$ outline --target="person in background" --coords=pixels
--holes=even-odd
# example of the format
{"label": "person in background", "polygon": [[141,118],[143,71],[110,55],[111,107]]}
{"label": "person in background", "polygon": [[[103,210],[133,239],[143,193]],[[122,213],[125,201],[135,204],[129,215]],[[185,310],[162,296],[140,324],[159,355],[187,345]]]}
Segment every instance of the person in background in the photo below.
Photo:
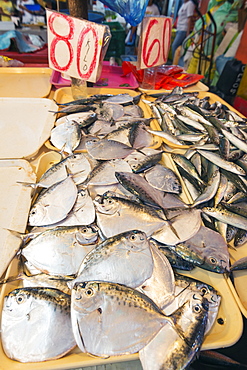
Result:
{"label": "person in background", "polygon": [[11,0],[0,0],[0,20],[3,21],[11,21],[11,16],[14,15],[15,11],[15,8]]}
{"label": "person in background", "polygon": [[188,36],[191,30],[192,21],[195,8],[195,7],[194,3],[190,0],[184,0],[184,1],[178,12],[177,25],[176,29],[177,29],[175,38],[172,44],[172,58],[174,58],[175,52],[178,47],[181,46],[186,37]]}
{"label": "person in background", "polygon": [[[145,13],[144,17],[151,16],[159,16],[160,14],[160,12],[158,6],[155,4],[154,4],[153,0],[149,0]],[[141,32],[141,23],[139,23],[138,26],[132,26],[129,40],[131,42],[133,36],[136,31],[136,40],[135,45],[136,49],[135,51],[137,54],[137,49],[140,36]]]}

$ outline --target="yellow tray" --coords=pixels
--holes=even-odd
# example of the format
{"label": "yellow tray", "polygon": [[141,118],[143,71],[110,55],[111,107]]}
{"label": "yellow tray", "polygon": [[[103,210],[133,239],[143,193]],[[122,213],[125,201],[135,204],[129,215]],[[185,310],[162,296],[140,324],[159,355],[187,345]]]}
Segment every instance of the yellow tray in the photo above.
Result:
{"label": "yellow tray", "polygon": [[[192,85],[185,88],[183,88],[184,92],[193,92],[204,91],[208,91],[209,89],[209,87],[201,82],[200,81],[195,84]],[[163,89],[155,90],[156,89],[150,90],[144,89],[140,87],[138,87],[138,90],[142,92],[147,94],[162,93],[168,93],[172,91],[172,90]]]}
{"label": "yellow tray", "polygon": [[[140,94],[135,91],[127,89],[107,88],[102,88],[87,88],[88,96],[96,94],[111,94],[115,95],[120,94],[127,93],[131,96],[136,96]],[[56,90],[54,96],[54,100],[58,103],[65,103],[73,100],[71,89],[70,87],[66,87]],[[153,116],[152,112],[148,106],[140,100],[138,105],[143,109],[144,115],[147,118]],[[162,139],[155,135],[155,144],[151,148],[156,149],[160,147],[162,143]],[[150,125],[153,130],[160,130],[157,120],[152,120]],[[48,149],[57,151],[60,150],[53,146],[49,140],[45,144]],[[75,150],[75,153],[85,151],[83,150]]]}
{"label": "yellow tray", "polygon": [[39,98],[46,97],[49,95],[51,88],[50,78],[51,78],[52,71],[50,68],[26,67],[2,67],[0,70],[0,97],[26,97]]}

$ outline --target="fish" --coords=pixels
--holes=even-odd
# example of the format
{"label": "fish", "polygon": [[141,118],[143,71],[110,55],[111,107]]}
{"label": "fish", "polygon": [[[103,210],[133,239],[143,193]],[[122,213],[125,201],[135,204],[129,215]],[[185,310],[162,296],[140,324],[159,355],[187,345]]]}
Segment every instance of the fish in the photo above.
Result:
{"label": "fish", "polygon": [[53,185],[47,189],[45,189],[39,194],[30,210],[29,217],[29,226],[44,226],[48,225],[53,224],[62,220],[66,217],[71,210],[75,203],[77,196],[77,187],[72,178],[69,175],[66,179],[60,182]]}
{"label": "fish", "polygon": [[121,159],[126,157],[131,153],[132,153],[136,150],[130,146],[129,146],[118,141],[107,139],[98,139],[100,140],[95,140],[87,141],[86,144],[86,148],[89,154],[95,159],[100,160],[104,160]]}
{"label": "fish", "polygon": [[68,175],[68,171],[71,176],[72,176],[75,183],[78,184],[82,182],[86,179],[88,175],[91,170],[91,165],[84,153],[77,153],[69,156],[65,158],[59,162],[50,167],[47,171],[43,173],[35,187],[39,186],[47,188],[61,181],[66,179]]}
{"label": "fish", "polygon": [[234,236],[234,247],[238,247],[244,245],[246,243],[247,239],[247,230],[237,229],[237,230]]}
{"label": "fish", "polygon": [[130,165],[123,159],[114,159],[112,160],[99,162],[93,169],[89,174],[85,182],[81,184],[81,186],[96,185],[110,185],[118,183],[118,180],[116,179],[115,172],[120,171],[128,172],[132,172],[131,169]]}
{"label": "fish", "polygon": [[[179,208],[179,209],[176,213],[176,208],[174,208],[175,212],[174,216],[167,214],[166,215],[172,227],[168,227],[165,225],[158,230],[152,233],[152,238],[159,242],[164,244],[175,245],[186,240],[190,238],[197,233],[201,225],[202,220],[201,219],[201,210],[196,208],[192,209]],[[175,230],[176,234],[172,231]],[[186,224],[186,227],[183,226]],[[172,211],[172,209],[169,210]]]}
{"label": "fish", "polygon": [[86,127],[90,125],[96,121],[97,119],[97,115],[96,113],[92,111],[93,112],[87,111],[89,112],[85,112],[73,113],[68,116],[63,116],[57,119],[56,121],[56,125],[59,125],[67,121],[73,121],[79,124],[80,128]]}
{"label": "fish", "polygon": [[68,121],[65,122],[57,126],[51,130],[50,140],[51,144],[55,146],[58,149],[62,150],[67,153],[72,154],[75,149],[77,148],[80,143],[81,137],[81,132],[79,124],[73,121],[74,122]]}
{"label": "fish", "polygon": [[224,136],[236,147],[242,151],[246,153],[247,153],[247,145],[244,141],[240,139],[236,136],[229,132],[230,131],[224,130],[223,129],[221,130]]}
{"label": "fish", "polygon": [[155,188],[162,191],[171,193],[180,194],[182,190],[181,182],[180,181],[178,177],[175,173],[175,172],[168,168],[160,164],[157,164],[152,167],[144,172],[144,176],[145,178],[149,183],[151,185]]}
{"label": "fish", "polygon": [[245,270],[247,267],[247,257],[245,257],[247,256],[243,257],[233,263],[230,268],[230,271],[232,271]]}
{"label": "fish", "polygon": [[80,266],[76,277],[69,286],[73,287],[76,283],[93,280],[105,281],[127,285],[128,286],[134,288],[144,283],[152,275],[154,262],[150,248],[149,242],[145,233],[138,230],[131,230],[114,236],[107,239],[93,248],[83,259]]}
{"label": "fish", "polygon": [[186,341],[181,338],[178,334],[174,327],[167,324],[163,327],[151,341],[139,351],[139,356],[143,369],[144,370],[158,370],[163,369],[170,370],[185,369],[194,359],[202,346],[208,314],[208,303],[205,298],[192,292],[189,300],[185,303],[174,313],[174,317],[176,317],[176,327],[180,327],[183,333],[186,337]]}
{"label": "fish", "polygon": [[131,146],[136,149],[140,149],[144,147],[148,147],[153,145],[154,143],[153,135],[152,134],[148,132],[148,128],[145,123],[141,122],[135,122],[137,123],[132,123],[131,128],[129,132],[129,141]]}
{"label": "fish", "polygon": [[[125,159],[130,165],[133,172],[136,173],[141,173],[150,168],[159,162],[162,158],[162,152],[159,152],[157,153],[146,155],[145,154],[140,157],[139,154],[141,154],[142,153],[138,153],[138,156],[136,155],[134,157],[130,155],[126,158]],[[133,154],[137,154],[135,153],[134,153]]]}
{"label": "fish", "polygon": [[218,168],[214,171],[214,172],[210,179],[209,179],[208,183],[206,187],[203,191],[195,200],[192,206],[195,207],[202,203],[206,202],[214,198],[215,195],[218,189],[220,182],[220,172]]}
{"label": "fish", "polygon": [[224,222],[228,224],[244,230],[247,230],[247,220],[246,218],[235,213],[229,211],[221,207],[204,207],[201,211],[214,218],[215,218],[220,221]]}
{"label": "fish", "polygon": [[175,282],[174,273],[170,263],[166,256],[158,249],[154,242],[149,243],[153,259],[153,268],[152,275],[147,279],[139,286],[135,288],[141,292],[148,296],[161,310],[173,301],[175,297]]}
{"label": "fish", "polygon": [[98,229],[93,226],[68,226],[66,227],[58,227],[50,229],[40,233],[27,243],[21,251],[21,254],[36,268],[43,272],[53,275],[76,275],[83,259],[90,250],[94,248],[98,241]]}
{"label": "fish", "polygon": [[11,291],[4,299],[1,321],[1,335],[2,345],[6,356],[12,359],[23,363],[44,361],[58,359],[71,351],[76,345],[72,329],[70,314],[70,305],[71,303],[70,296],[56,289],[48,288],[30,288],[18,288]]}
{"label": "fish", "polygon": [[198,153],[203,156],[210,161],[215,164],[219,167],[224,169],[227,171],[232,172],[235,174],[240,175],[244,175],[246,174],[242,167],[238,166],[236,163],[224,160],[221,156],[215,153],[210,152],[203,150],[201,150],[197,149]]}
{"label": "fish", "polygon": [[185,156],[178,154],[172,153],[171,156],[174,162],[186,172],[197,180],[199,183],[204,185],[205,183],[200,177],[195,167],[192,163],[192,162],[188,160]]}
{"label": "fish", "polygon": [[168,221],[161,215],[151,207],[141,204],[135,201],[122,198],[105,193],[101,196],[99,196],[94,199],[94,203],[96,208],[96,221],[104,236],[108,238],[121,233],[135,229],[145,232],[149,236],[155,231],[166,225],[169,227]]}
{"label": "fish", "polygon": [[[147,181],[147,180],[138,174],[126,172],[115,172],[115,175],[121,185],[123,185],[127,190],[136,195],[139,200],[145,204],[151,206],[155,208],[161,208],[159,209],[167,208],[167,201],[166,194],[162,191],[158,189],[152,187]],[[175,206],[179,206],[179,202]]]}
{"label": "fish", "polygon": [[229,271],[229,254],[227,244],[223,237],[217,232],[205,226],[201,225],[201,226],[197,233],[192,236],[182,243],[175,246],[175,250],[181,257],[189,260],[189,261],[193,260],[194,264],[204,269],[218,273],[224,273]]}
{"label": "fish", "polygon": [[142,348],[149,342],[166,323],[173,325],[173,318],[164,315],[158,308],[153,301],[143,294],[132,288],[119,284],[95,281],[76,283],[72,290],[71,301],[71,315],[73,331],[77,344],[81,351],[98,356],[105,356],[129,354],[138,352]]}

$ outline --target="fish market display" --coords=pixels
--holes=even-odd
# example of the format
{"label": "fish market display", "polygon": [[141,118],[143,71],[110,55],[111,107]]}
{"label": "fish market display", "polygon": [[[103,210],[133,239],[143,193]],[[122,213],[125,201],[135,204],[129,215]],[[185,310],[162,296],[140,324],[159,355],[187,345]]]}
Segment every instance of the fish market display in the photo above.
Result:
{"label": "fish market display", "polygon": [[[230,234],[230,228],[247,230],[244,194],[247,190],[245,147],[245,120],[229,112],[225,107],[211,106],[208,99],[199,99],[196,93],[175,92],[142,99],[142,95],[116,94],[100,94],[57,105],[55,128],[51,131],[50,144],[62,153],[63,159],[49,168],[35,184],[22,184],[34,187],[34,197],[28,220],[27,231],[17,256],[25,267],[16,277],[10,276],[9,283],[16,279],[22,286],[6,295],[2,315],[2,340],[5,353],[8,357],[22,362],[43,361],[65,355],[76,345],[82,353],[105,358],[114,355],[139,353],[143,370],[183,370],[193,361],[200,350],[204,340],[216,323],[222,298],[216,287],[178,274],[176,269],[188,271],[199,269],[224,279],[223,274],[231,272],[230,253],[226,236]],[[55,354],[48,340],[43,343],[42,354],[38,353],[35,343],[29,353],[25,340],[18,351],[15,335],[20,342],[25,327],[33,331],[29,335],[36,335],[38,331],[32,320],[41,316],[44,322],[54,303],[59,317],[49,320],[57,323],[57,328],[44,327],[43,337],[60,343]],[[63,324],[71,329],[66,348],[64,341]],[[146,104],[150,114],[146,117],[140,103]],[[8,325],[9,316],[21,318],[16,327],[14,318]],[[37,314],[31,311],[29,302],[37,308]],[[239,262],[231,270],[247,265]],[[40,305],[48,312],[40,316]],[[65,311],[66,323],[61,322]],[[158,120],[160,127],[153,123]],[[59,297],[64,297],[62,305]]]}

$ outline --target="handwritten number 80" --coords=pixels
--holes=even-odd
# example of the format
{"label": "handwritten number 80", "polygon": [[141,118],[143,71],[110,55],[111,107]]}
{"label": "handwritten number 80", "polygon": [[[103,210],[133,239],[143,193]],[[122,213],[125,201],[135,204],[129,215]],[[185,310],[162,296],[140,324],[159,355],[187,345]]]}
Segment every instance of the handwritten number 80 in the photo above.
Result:
{"label": "handwritten number 80", "polygon": [[[98,51],[98,36],[94,28],[90,26],[83,27],[79,35],[75,51],[70,41],[75,37],[75,25],[72,17],[68,17],[64,14],[51,14],[48,20],[48,25],[50,30],[54,37],[50,45],[50,59],[55,69],[66,72],[71,66],[74,61],[75,54],[76,56],[76,65],[78,73],[81,78],[86,80],[89,79],[96,66],[96,58]],[[69,54],[68,62],[66,65],[62,66],[58,63],[55,50],[58,42],[63,42],[68,50]],[[67,22],[69,27],[69,31],[67,35],[61,35],[55,30],[54,25],[54,20],[59,17],[63,19]],[[89,57],[89,50],[93,50],[93,55]]]}

